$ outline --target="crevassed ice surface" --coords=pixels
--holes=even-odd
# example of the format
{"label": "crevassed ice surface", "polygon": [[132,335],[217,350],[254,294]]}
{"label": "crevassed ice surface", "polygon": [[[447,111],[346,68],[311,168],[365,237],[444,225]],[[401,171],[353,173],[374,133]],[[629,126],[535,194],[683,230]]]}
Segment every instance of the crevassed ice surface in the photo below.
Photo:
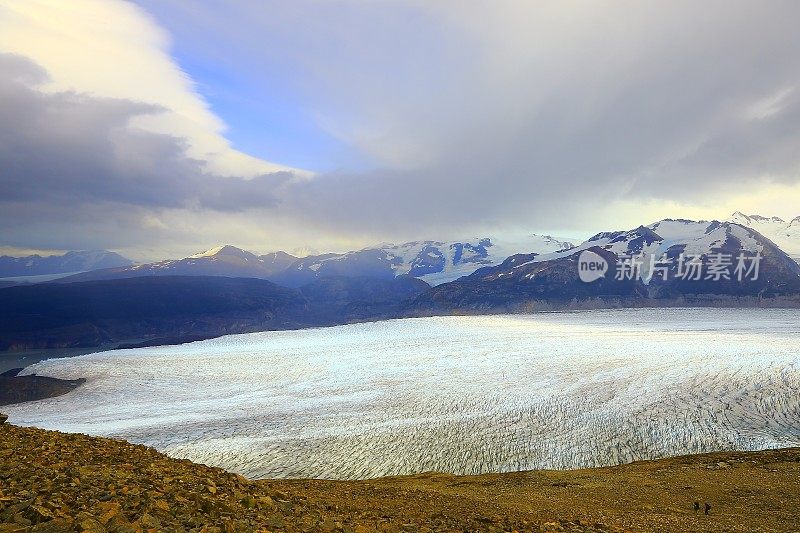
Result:
{"label": "crevassed ice surface", "polygon": [[446,317],[398,320],[318,329],[237,335],[183,345],[116,351],[42,362],[27,370],[45,376],[88,379],[87,383],[63,397],[7,407],[12,423],[122,438],[152,446],[172,456],[218,466],[252,477],[363,478],[428,471],[468,474],[529,469],[559,469],[611,465],[641,459],[718,450],[747,450],[800,445],[800,312],[796,310],[664,309],[599,311],[518,316]]}

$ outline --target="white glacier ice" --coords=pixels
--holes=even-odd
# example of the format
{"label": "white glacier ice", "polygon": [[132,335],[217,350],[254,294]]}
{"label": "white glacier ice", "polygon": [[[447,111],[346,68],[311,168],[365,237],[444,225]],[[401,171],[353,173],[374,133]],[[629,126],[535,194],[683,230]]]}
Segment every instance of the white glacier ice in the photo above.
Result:
{"label": "white glacier ice", "polygon": [[437,470],[461,474],[548,468],[594,467],[650,458],[716,450],[741,450],[800,445],[800,310],[659,309],[601,311],[505,316],[418,318],[305,330],[237,335],[183,345],[107,352],[38,363],[26,371],[61,378],[87,377],[87,383],[62,397],[5,407],[12,423],[122,438],[152,446],[172,456],[218,466],[252,477],[362,478]]}

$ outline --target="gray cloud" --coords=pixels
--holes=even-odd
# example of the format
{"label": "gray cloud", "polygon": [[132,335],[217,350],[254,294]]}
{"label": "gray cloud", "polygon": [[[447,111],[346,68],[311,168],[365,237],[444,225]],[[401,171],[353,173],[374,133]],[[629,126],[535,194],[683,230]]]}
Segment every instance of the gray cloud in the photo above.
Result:
{"label": "gray cloud", "polygon": [[71,92],[43,92],[38,87],[48,79],[45,70],[23,57],[0,53],[0,162],[0,183],[4,192],[0,202],[31,204],[30,217],[41,216],[40,210],[55,206],[72,206],[76,209],[85,209],[93,204],[106,203],[152,208],[187,208],[232,211],[275,206],[276,200],[272,191],[292,177],[287,173],[264,175],[250,180],[215,176],[205,171],[203,162],[187,157],[185,141],[176,137],[148,132],[127,126],[134,117],[163,112],[158,106]]}
{"label": "gray cloud", "polygon": [[[579,216],[620,200],[667,201],[708,204],[768,183],[800,183],[800,122],[797,118],[800,77],[800,34],[796,30],[800,4],[788,1],[752,2],[734,1],[646,3],[638,2],[571,3],[567,2],[383,2],[375,5],[351,0],[331,6],[300,0],[287,9],[280,1],[254,7],[245,2],[221,5],[198,2],[167,8],[146,1],[186,43],[212,58],[216,52],[188,35],[188,26],[207,43],[225,42],[239,53],[215,58],[232,69],[252,63],[249,83],[270,83],[280,69],[289,69],[297,89],[330,132],[379,161],[379,171],[331,174],[292,189],[284,205],[350,232],[365,225],[390,233],[438,228],[468,228],[517,222],[536,227]],[[791,91],[774,114],[755,119],[748,110],[785,89]],[[231,24],[217,24],[223,9]]]}
{"label": "gray cloud", "polygon": [[[329,172],[304,181],[282,172],[247,180],[214,176],[202,162],[187,157],[183,139],[134,130],[126,126],[132,118],[161,112],[156,106],[77,93],[40,92],[47,73],[19,57],[0,57],[0,184],[4,190],[0,220],[39,229],[14,232],[14,244],[29,246],[58,223],[42,226],[42,218],[86,231],[91,240],[91,215],[116,217],[125,246],[139,246],[141,219],[167,211],[201,223],[208,212],[215,222],[214,238],[225,235],[225,217],[232,221],[229,240],[235,241],[249,223],[249,241],[271,239],[281,228],[300,244],[311,243],[320,249],[336,235],[360,242],[473,233],[510,226],[591,231],[649,222],[650,214],[637,211],[635,222],[613,211],[619,202],[670,202],[680,206],[714,206],[741,192],[758,191],[767,184],[800,185],[800,32],[796,31],[800,5],[794,1],[626,2],[597,3],[488,1],[458,2],[391,1],[375,3],[347,0],[331,4],[302,0],[291,2],[164,3],[141,0],[198,64],[214,64],[255,89],[280,82],[326,130],[372,162],[372,170]],[[202,242],[205,227],[151,230],[170,239]],[[80,206],[88,219],[72,224],[70,206]]]}

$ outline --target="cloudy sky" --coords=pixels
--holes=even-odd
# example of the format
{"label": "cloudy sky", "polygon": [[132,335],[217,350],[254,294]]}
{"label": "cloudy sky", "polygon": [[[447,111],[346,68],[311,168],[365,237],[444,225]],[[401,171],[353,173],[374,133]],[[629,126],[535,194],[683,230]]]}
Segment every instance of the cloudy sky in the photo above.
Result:
{"label": "cloudy sky", "polygon": [[179,257],[226,242],[263,253],[276,249],[338,251],[382,241],[542,232],[581,238],[601,230],[625,229],[666,217],[725,218],[735,210],[793,218],[800,209],[800,3],[773,1],[536,1],[294,0],[290,1],[154,0],[0,0],[0,251],[114,248],[137,260]]}

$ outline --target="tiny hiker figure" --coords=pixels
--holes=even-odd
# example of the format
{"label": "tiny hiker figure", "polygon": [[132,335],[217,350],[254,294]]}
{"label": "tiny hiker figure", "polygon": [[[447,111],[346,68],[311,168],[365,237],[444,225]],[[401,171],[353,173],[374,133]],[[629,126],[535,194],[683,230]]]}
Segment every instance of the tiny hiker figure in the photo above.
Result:
{"label": "tiny hiker figure", "polygon": [[704,508],[705,515],[709,515],[709,512],[711,508],[711,506],[710,504],[706,502]]}

